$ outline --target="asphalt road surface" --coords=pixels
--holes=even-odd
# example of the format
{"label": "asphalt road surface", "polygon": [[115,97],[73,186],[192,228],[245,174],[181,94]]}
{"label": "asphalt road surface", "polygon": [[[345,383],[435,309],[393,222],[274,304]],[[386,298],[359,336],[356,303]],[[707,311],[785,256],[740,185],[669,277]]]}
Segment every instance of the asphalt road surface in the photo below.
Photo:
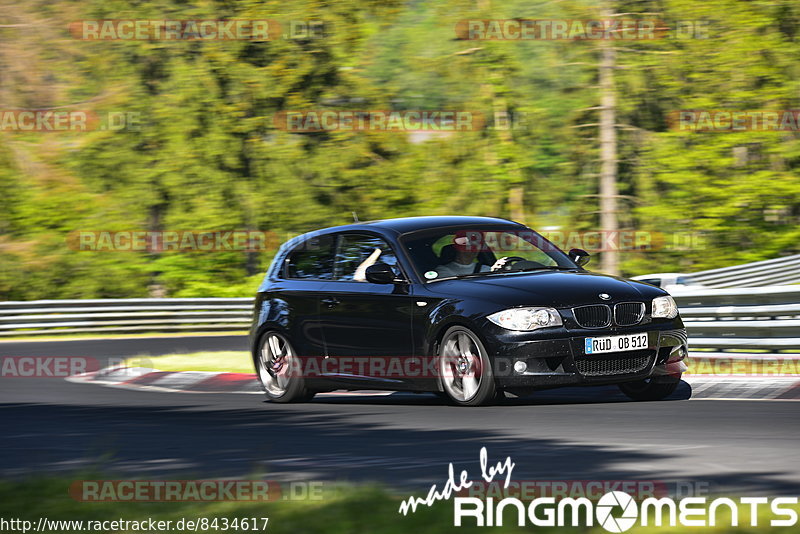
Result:
{"label": "asphalt road surface", "polygon": [[[295,405],[270,404],[257,395],[164,393],[72,383],[56,378],[0,378],[0,477],[22,478],[35,474],[112,474],[141,479],[173,476],[202,478],[258,475],[279,480],[379,481],[398,488],[425,488],[446,482],[448,463],[478,476],[480,447],[487,447],[490,463],[510,456],[515,463],[513,480],[629,480],[662,481],[670,487],[685,481],[715,493],[794,495],[800,493],[800,402],[691,400],[687,385],[672,401],[631,403],[611,388],[575,388],[542,392],[526,399],[509,399],[503,405],[481,408],[448,407],[433,395],[395,394],[382,397],[339,395]],[[204,350],[246,350],[245,337],[199,337],[146,339],[0,343],[0,356],[91,356],[103,360],[145,353],[158,354]]]}

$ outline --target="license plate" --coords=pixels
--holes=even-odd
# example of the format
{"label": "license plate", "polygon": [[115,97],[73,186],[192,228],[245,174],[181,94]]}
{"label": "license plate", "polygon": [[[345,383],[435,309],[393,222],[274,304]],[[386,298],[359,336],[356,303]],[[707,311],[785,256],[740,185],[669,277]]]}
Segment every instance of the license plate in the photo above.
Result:
{"label": "license plate", "polygon": [[648,347],[648,337],[647,333],[634,334],[605,337],[599,337],[585,338],[585,354],[595,354],[630,351],[645,349]]}

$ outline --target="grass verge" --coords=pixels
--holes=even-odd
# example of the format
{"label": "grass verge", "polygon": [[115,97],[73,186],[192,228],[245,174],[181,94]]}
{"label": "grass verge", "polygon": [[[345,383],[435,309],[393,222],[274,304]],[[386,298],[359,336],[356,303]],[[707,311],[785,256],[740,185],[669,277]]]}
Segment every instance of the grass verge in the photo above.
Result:
{"label": "grass verge", "polygon": [[218,352],[201,352],[182,354],[174,354],[154,357],[145,355],[133,357],[124,361],[123,365],[130,367],[141,367],[152,368],[164,371],[200,371],[246,373],[255,373],[250,354],[246,351],[220,351]]}
{"label": "grass verge", "polygon": [[[369,486],[343,488],[318,500],[281,500],[260,503],[240,502],[217,502],[207,503],[185,502],[78,502],[69,496],[68,490],[73,479],[48,477],[17,481],[0,481],[0,518],[31,521],[35,529],[40,517],[49,520],[84,521],[82,529],[73,525],[39,532],[86,532],[86,521],[141,521],[150,519],[177,522],[182,519],[214,518],[269,518],[266,531],[274,533],[377,534],[419,534],[453,532],[486,532],[485,528],[474,526],[474,519],[457,528],[453,526],[453,504],[449,501],[438,502],[429,508],[423,506],[406,516],[398,514],[400,498],[379,487]],[[643,527],[637,524],[628,533],[674,534],[690,531],[701,533],[726,533],[797,532],[796,527],[769,527],[769,520],[782,518],[770,513],[767,505],[759,506],[758,526],[750,526],[749,506],[740,505],[739,526],[731,526],[730,515],[719,513],[716,527]],[[602,534],[608,532],[601,527],[534,527],[528,523],[525,527],[514,526],[492,527],[491,532],[503,533],[538,532]],[[506,523],[517,522],[511,506],[512,512],[505,511]],[[96,480],[103,477],[85,476],[80,478]],[[139,532],[120,528],[114,532]],[[217,532],[221,530],[209,529],[204,532]],[[794,505],[793,510],[800,511],[800,506]]]}

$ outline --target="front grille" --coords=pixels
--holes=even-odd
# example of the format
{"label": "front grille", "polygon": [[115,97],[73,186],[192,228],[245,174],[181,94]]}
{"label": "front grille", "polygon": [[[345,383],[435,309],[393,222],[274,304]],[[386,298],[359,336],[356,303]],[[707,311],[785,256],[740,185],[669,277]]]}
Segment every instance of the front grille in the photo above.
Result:
{"label": "front grille", "polygon": [[611,322],[611,309],[606,305],[590,305],[573,308],[573,313],[578,324],[585,328],[601,328],[609,326]]}
{"label": "front grille", "polygon": [[644,315],[645,307],[644,303],[638,302],[625,302],[616,304],[614,308],[614,320],[617,325],[622,326],[631,326],[639,323]]}
{"label": "front grille", "polygon": [[579,373],[585,376],[602,376],[634,374],[646,370],[650,364],[653,356],[653,351],[633,351],[627,354],[623,353],[612,354],[607,357],[594,357],[575,359],[576,367]]}

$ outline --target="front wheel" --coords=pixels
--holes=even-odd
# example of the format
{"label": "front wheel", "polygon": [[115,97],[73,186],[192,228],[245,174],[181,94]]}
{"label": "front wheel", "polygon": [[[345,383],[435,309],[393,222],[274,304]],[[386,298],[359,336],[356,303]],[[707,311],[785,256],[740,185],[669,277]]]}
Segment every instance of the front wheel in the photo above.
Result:
{"label": "front wheel", "polygon": [[258,377],[267,396],[272,402],[286,403],[310,400],[315,394],[305,388],[304,380],[300,374],[297,356],[287,338],[278,332],[267,332],[261,337],[258,347],[256,366]]}
{"label": "front wheel", "polygon": [[449,401],[455,404],[465,406],[476,406],[488,404],[496,397],[496,387],[487,353],[482,343],[474,333],[465,327],[456,326],[449,329],[443,337],[439,353],[439,373],[444,393]]}
{"label": "front wheel", "polygon": [[681,374],[659,376],[637,381],[618,384],[619,389],[627,396],[633,400],[642,401],[650,401],[661,400],[669,396],[675,391],[681,380]]}

